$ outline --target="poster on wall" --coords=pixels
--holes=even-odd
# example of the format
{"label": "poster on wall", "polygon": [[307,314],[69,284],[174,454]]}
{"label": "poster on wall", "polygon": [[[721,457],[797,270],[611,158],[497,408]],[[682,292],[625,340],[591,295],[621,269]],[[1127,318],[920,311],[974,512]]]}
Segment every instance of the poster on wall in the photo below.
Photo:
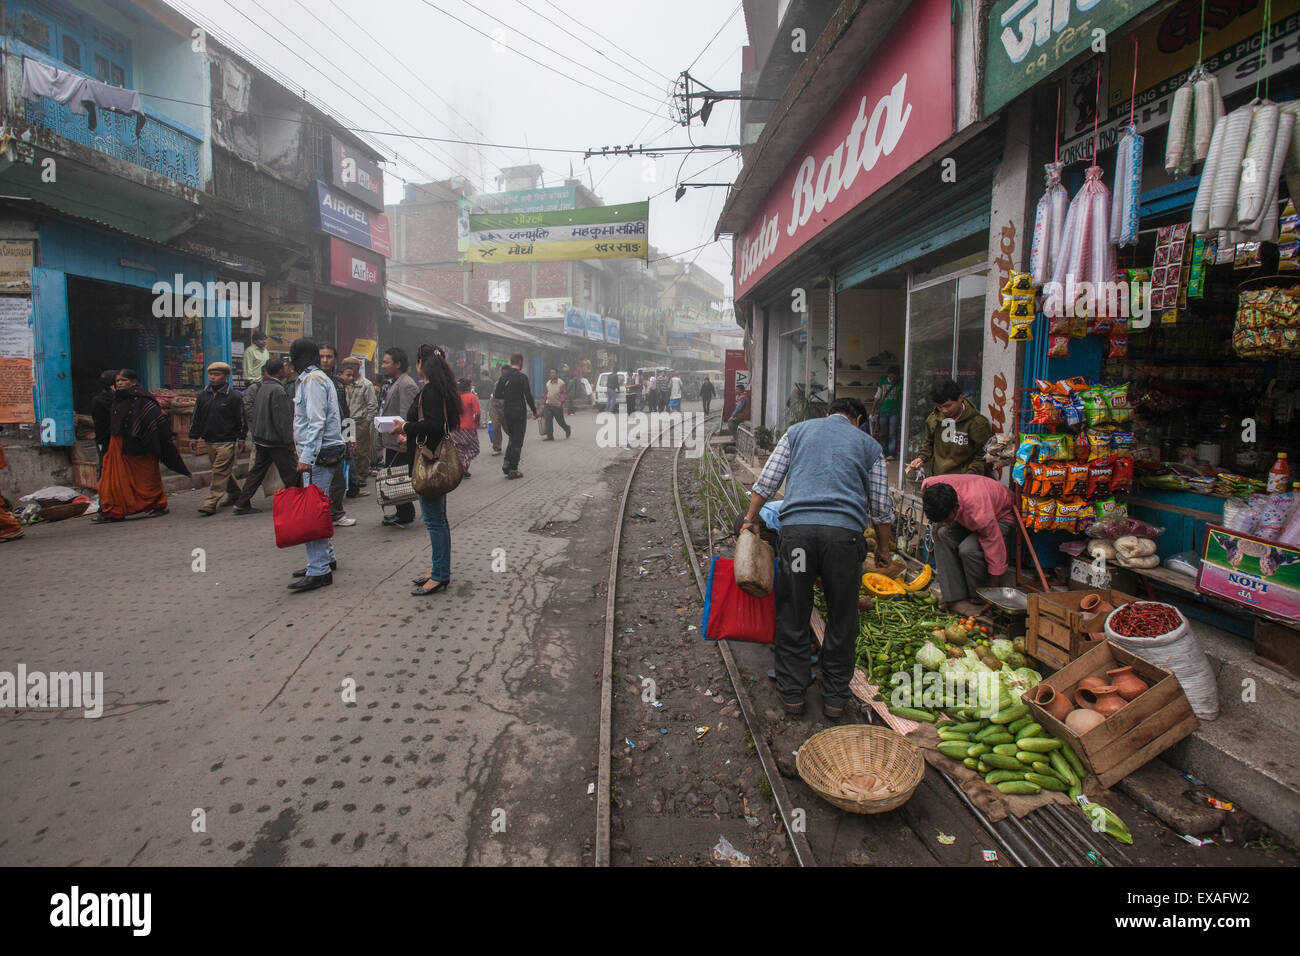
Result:
{"label": "poster on wall", "polygon": [[31,323],[31,299],[27,297],[0,297],[0,357],[32,359],[33,355],[34,341]]}
{"label": "poster on wall", "polygon": [[33,266],[34,244],[33,240],[0,240],[0,292],[31,292],[31,270]]}
{"label": "poster on wall", "polygon": [[1258,612],[1293,621],[1300,617],[1300,547],[1286,545],[1212,525],[1208,525],[1196,585],[1197,591]]}
{"label": "poster on wall", "polygon": [[0,423],[35,423],[33,362],[32,358],[0,357]]}
{"label": "poster on wall", "polygon": [[570,297],[554,297],[552,298],[525,298],[524,319],[564,318],[573,301]]}
{"label": "poster on wall", "polygon": [[302,305],[289,305],[270,309],[267,313],[267,350],[278,352],[287,352],[291,343],[296,339],[303,336],[306,308]]}
{"label": "poster on wall", "polygon": [[738,396],[750,386],[750,375],[745,358],[744,349],[727,349],[724,358],[724,391],[723,414],[729,417],[733,412]]}
{"label": "poster on wall", "polygon": [[565,317],[565,333],[571,335],[580,337],[584,337],[586,333],[586,322],[584,310],[571,306],[566,310]]}

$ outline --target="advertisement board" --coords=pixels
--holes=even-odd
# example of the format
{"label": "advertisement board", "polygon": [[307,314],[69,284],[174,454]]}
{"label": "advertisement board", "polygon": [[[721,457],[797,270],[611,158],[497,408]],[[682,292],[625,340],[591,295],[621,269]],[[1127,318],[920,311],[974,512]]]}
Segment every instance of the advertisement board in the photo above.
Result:
{"label": "advertisement board", "polygon": [[1293,621],[1300,618],[1300,547],[1286,545],[1210,524],[1207,529],[1196,585],[1197,591],[1264,614]]}
{"label": "advertisement board", "polygon": [[466,259],[472,262],[508,262],[555,261],[647,257],[649,202],[644,202],[552,212],[496,214],[478,213],[469,215]]}
{"label": "advertisement board", "polygon": [[329,237],[329,284],[374,296],[382,296],[384,291],[384,257],[334,237]]}
{"label": "advertisement board", "polygon": [[391,257],[390,227],[386,214],[372,211],[352,201],[347,197],[331,190],[323,182],[314,181],[313,221],[317,231],[340,238],[386,257]]}
{"label": "advertisement board", "polygon": [[[738,396],[750,386],[750,375],[743,349],[730,349],[725,351],[724,362],[724,390],[723,417],[728,417],[733,413]],[[742,414],[742,420],[748,420],[748,414]]]}
{"label": "advertisement board", "polygon": [[337,189],[377,210],[382,211],[384,206],[383,193],[383,175],[377,164],[365,157],[353,146],[332,135],[332,185]]}

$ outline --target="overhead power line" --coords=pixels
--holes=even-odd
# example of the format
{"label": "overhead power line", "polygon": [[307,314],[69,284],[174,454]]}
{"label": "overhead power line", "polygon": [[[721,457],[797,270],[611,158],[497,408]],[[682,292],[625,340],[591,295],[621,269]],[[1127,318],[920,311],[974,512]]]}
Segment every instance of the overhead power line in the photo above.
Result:
{"label": "overhead power line", "polygon": [[730,15],[701,51],[687,68],[686,72],[688,72],[697,64],[704,54],[735,16],[741,9],[742,4],[738,3]]}
{"label": "overhead power line", "polygon": [[631,108],[653,115],[659,115],[650,110],[627,101],[547,64],[500,41],[478,28],[441,8],[429,0],[420,0],[426,5],[490,40],[494,43],[560,76],[599,94]]}
{"label": "overhead power line", "polygon": [[672,78],[663,73],[619,45],[590,26],[578,20],[563,10],[550,0],[544,0],[547,4],[572,21],[590,32],[619,51],[625,54],[666,81],[673,82]]}

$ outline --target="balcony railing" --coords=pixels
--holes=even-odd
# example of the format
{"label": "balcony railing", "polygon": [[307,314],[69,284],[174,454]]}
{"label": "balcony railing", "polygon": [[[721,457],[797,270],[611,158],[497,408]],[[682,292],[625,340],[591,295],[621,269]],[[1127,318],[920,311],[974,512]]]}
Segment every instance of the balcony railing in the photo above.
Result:
{"label": "balcony railing", "polygon": [[47,98],[31,101],[22,100],[22,56],[15,51],[5,57],[5,67],[9,93],[8,113],[32,125],[115,158],[132,163],[196,189],[201,189],[201,136],[150,108],[145,107],[146,123],[137,138],[135,117],[97,109],[97,129],[89,130],[88,115],[74,115],[70,107]]}

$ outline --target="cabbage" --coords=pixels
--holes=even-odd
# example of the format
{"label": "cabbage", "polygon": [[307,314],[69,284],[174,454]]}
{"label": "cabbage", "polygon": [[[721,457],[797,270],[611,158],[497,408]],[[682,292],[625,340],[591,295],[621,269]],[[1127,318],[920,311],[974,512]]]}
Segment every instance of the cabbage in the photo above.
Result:
{"label": "cabbage", "polygon": [[915,655],[916,661],[928,670],[935,670],[948,659],[946,653],[938,648],[931,641],[926,641]]}
{"label": "cabbage", "polygon": [[1016,701],[1020,700],[1024,694],[1041,682],[1041,676],[1036,672],[1026,667],[1014,669],[1004,668],[998,672],[1003,688],[1011,694]]}
{"label": "cabbage", "polygon": [[1000,661],[1005,662],[1010,654],[1014,652],[1014,647],[1011,640],[1004,638],[997,638],[991,642],[991,650],[994,657]]}
{"label": "cabbage", "polygon": [[1027,667],[1021,667],[1014,670],[1013,673],[1027,682],[1027,688],[1031,689],[1037,686],[1043,679],[1041,675],[1036,671]]}

